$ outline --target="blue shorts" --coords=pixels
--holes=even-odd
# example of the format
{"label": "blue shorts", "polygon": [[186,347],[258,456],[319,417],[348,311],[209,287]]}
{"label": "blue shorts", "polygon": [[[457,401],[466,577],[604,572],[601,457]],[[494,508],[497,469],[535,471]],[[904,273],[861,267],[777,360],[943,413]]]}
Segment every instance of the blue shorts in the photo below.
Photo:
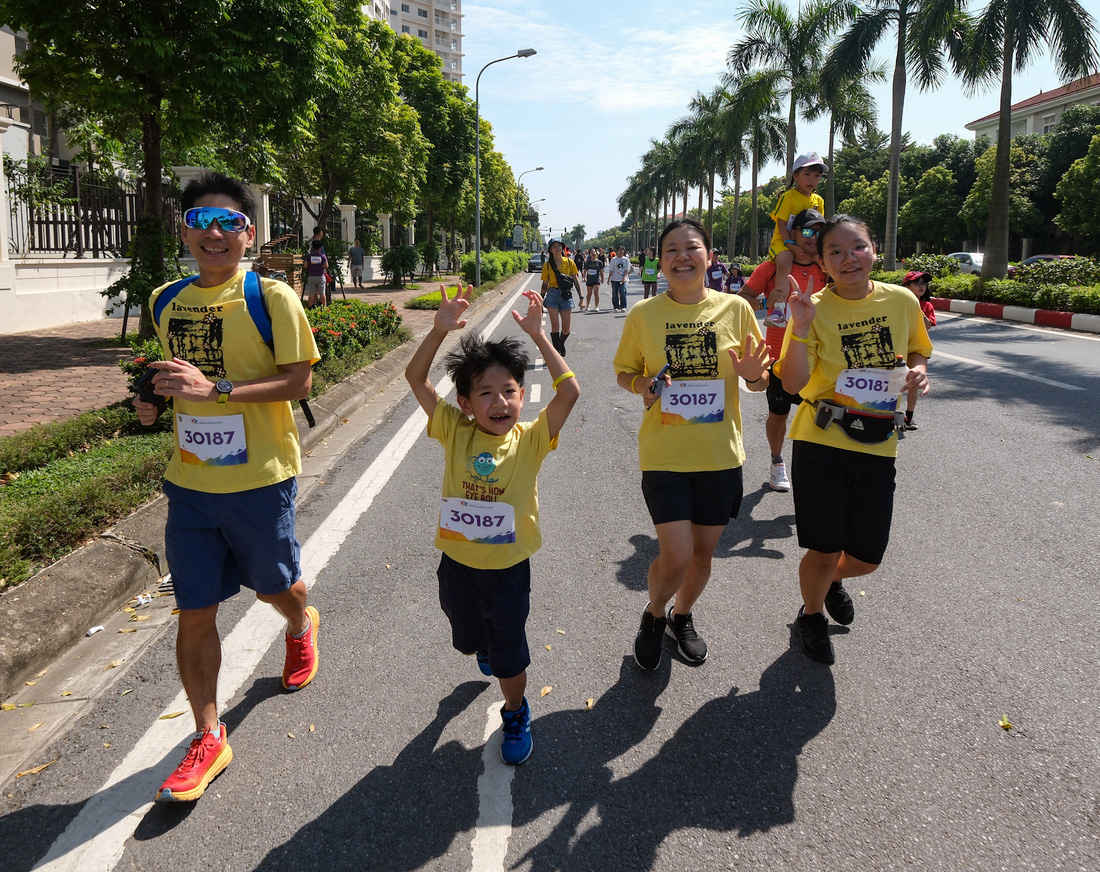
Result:
{"label": "blue shorts", "polygon": [[560,289],[553,287],[549,287],[544,298],[544,307],[562,310],[571,310],[576,306],[572,294],[568,300],[563,297]]}
{"label": "blue shorts", "polygon": [[242,584],[260,594],[273,595],[285,592],[301,577],[300,546],[294,535],[295,517],[296,478],[264,487],[227,494],[211,494],[181,487],[166,481],[164,491],[169,500],[166,530],[166,554],[179,609],[183,610],[204,608],[221,602],[237,594]]}
{"label": "blue shorts", "polygon": [[507,679],[520,675],[531,662],[525,627],[530,607],[530,564],[528,559],[505,569],[483,570],[463,565],[443,553],[438,571],[440,605],[451,623],[453,647],[464,655],[486,650],[494,677]]}

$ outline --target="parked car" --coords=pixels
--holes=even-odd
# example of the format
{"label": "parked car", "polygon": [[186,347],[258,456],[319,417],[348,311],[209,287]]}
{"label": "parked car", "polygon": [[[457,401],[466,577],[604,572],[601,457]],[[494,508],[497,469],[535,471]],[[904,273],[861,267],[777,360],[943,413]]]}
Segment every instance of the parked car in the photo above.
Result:
{"label": "parked car", "polygon": [[1016,271],[1019,266],[1024,266],[1043,261],[1050,261],[1062,259],[1071,259],[1075,255],[1062,255],[1041,254],[1031,256],[1025,259],[1018,264],[1009,266],[1007,274],[1009,278],[1015,278]]}
{"label": "parked car", "polygon": [[541,272],[544,261],[543,255],[536,253],[530,256],[526,271],[529,272]]}
{"label": "parked car", "polygon": [[969,274],[980,274],[983,261],[983,253],[955,252],[947,255],[960,261],[960,273]]}

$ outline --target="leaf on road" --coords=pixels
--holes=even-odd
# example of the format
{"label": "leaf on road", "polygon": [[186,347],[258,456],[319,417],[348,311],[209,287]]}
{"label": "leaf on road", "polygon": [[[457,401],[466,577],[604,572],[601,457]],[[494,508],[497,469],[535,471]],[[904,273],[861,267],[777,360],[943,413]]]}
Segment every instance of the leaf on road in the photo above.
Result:
{"label": "leaf on road", "polygon": [[124,690],[120,693],[120,697],[121,697],[133,692],[132,688]]}
{"label": "leaf on road", "polygon": [[134,608],[128,606],[123,609],[124,612],[130,613],[135,612]]}
{"label": "leaf on road", "polygon": [[180,609],[176,608],[172,610],[170,614],[173,615],[177,615],[180,613]]}
{"label": "leaf on road", "polygon": [[551,645],[546,643],[545,648],[547,651],[551,651],[552,649]]}
{"label": "leaf on road", "polygon": [[109,662],[105,668],[105,670],[110,669],[116,668],[122,665],[123,660],[116,660]]}
{"label": "leaf on road", "polygon": [[72,692],[70,691],[65,691],[60,694],[62,697],[66,697],[71,696]]}
{"label": "leaf on road", "polygon": [[25,682],[26,687],[27,686],[33,686],[37,684],[37,680],[31,680]]}
{"label": "leaf on road", "polygon": [[18,708],[28,708],[34,706],[36,701],[30,701],[32,702],[22,703],[17,705]]}
{"label": "leaf on road", "polygon": [[591,710],[594,704],[594,699],[589,697],[586,701],[586,707],[585,705],[586,710]]}
{"label": "leaf on road", "polygon": [[309,730],[310,732],[314,732],[315,730],[315,725],[311,724]]}
{"label": "leaf on road", "polygon": [[35,677],[36,679],[40,679],[46,675],[48,671],[48,667],[44,669],[38,673]]}
{"label": "leaf on road", "polygon": [[137,632],[137,628],[120,628],[117,632],[124,634],[131,634]]}
{"label": "leaf on road", "polygon": [[386,564],[385,567],[386,569],[390,569],[391,568],[391,564]]}
{"label": "leaf on road", "polygon": [[44,722],[38,722],[29,727],[27,730],[28,733],[32,733],[42,726],[43,726]]}
{"label": "leaf on road", "polygon": [[540,692],[540,697],[544,697],[552,691],[553,687],[551,686],[544,686]]}
{"label": "leaf on road", "polygon": [[145,615],[133,614],[130,619],[132,621],[144,621],[150,619],[152,615],[144,614]]}
{"label": "leaf on road", "polygon": [[37,774],[57,762],[59,758],[55,758],[55,759],[45,764],[16,773],[17,779],[28,775]]}
{"label": "leaf on road", "polygon": [[564,635],[566,634],[566,631],[562,629],[558,629],[555,631],[559,634]]}
{"label": "leaf on road", "polygon": [[158,719],[162,720],[173,719],[182,715],[185,714],[185,711],[178,711],[161,715]]}
{"label": "leaf on road", "polygon": [[865,590],[861,590],[859,593],[860,596],[864,596],[866,595],[866,591]]}
{"label": "leaf on road", "polygon": [[1007,713],[1003,714],[998,723],[1001,728],[1006,731],[1013,729],[1014,725],[1008,720]]}
{"label": "leaf on road", "polygon": [[12,711],[17,707],[13,704],[8,703],[0,704],[0,710],[7,711]]}
{"label": "leaf on road", "polygon": [[103,743],[103,747],[107,749],[111,748],[111,744],[109,743]]}
{"label": "leaf on road", "polygon": [[296,738],[295,734],[288,732],[287,737],[291,739],[296,739]]}

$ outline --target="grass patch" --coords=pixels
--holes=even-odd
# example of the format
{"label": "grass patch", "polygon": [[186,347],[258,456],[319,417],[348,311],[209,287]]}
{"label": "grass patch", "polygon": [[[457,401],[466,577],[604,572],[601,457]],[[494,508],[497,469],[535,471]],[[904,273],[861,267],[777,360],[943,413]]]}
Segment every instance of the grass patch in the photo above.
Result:
{"label": "grass patch", "polygon": [[323,361],[315,366],[311,391],[311,398],[322,394],[334,385],[358,372],[384,357],[390,352],[412,338],[411,332],[406,327],[401,327],[394,333],[377,339],[364,349],[342,357],[334,357]]}
{"label": "grass patch", "polygon": [[[404,308],[420,310],[438,310],[442,300],[441,291],[437,291],[419,296],[408,301],[404,304]],[[504,278],[486,282],[473,290],[469,298],[472,302],[484,294],[496,288],[513,276],[509,276]],[[448,285],[448,291],[453,290],[453,286]]]}

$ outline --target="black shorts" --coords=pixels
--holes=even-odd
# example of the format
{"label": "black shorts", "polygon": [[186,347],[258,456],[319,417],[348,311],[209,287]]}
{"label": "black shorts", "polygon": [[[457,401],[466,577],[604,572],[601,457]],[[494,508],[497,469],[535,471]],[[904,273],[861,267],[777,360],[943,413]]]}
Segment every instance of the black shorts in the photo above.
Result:
{"label": "black shorts", "polygon": [[590,282],[586,284],[589,289],[592,289],[600,287],[600,283],[598,282]]}
{"label": "black shorts", "polygon": [[493,676],[506,679],[518,676],[530,663],[530,654],[525,632],[525,625],[530,606],[530,564],[528,559],[505,569],[486,570],[469,567],[443,554],[437,571],[440,603],[451,624],[453,647],[464,655],[487,650]]}
{"label": "black shorts", "polygon": [[738,514],[743,494],[742,473],[741,466],[724,470],[692,472],[642,471],[642,491],[654,525],[685,520],[700,526],[724,526]]}
{"label": "black shorts", "polygon": [[825,553],[843,552],[868,564],[880,565],[889,540],[895,485],[895,458],[872,455],[799,440],[793,442],[791,469],[798,543],[803,548]]}
{"label": "black shorts", "polygon": [[774,371],[775,363],[774,361],[769,368],[770,377],[766,390],[767,403],[770,412],[780,416],[788,416],[792,405],[799,405],[803,401],[799,394],[790,394],[784,388],[781,380]]}

